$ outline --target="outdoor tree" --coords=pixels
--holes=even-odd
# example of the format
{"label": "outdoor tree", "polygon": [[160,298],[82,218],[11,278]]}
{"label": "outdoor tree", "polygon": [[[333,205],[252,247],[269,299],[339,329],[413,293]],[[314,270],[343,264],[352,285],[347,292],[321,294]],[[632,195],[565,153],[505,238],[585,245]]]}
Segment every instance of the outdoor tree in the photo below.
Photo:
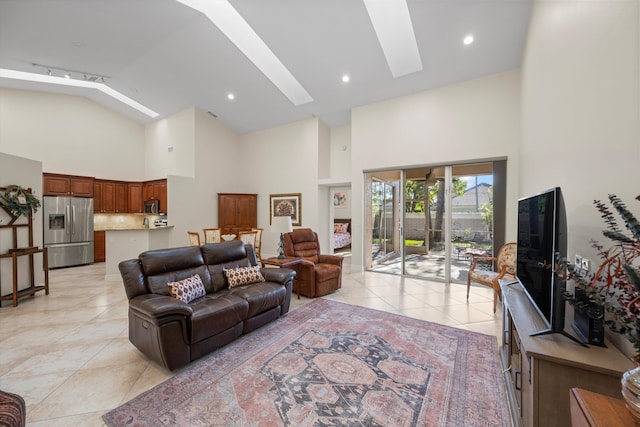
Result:
{"label": "outdoor tree", "polygon": [[[435,217],[433,227],[428,227],[433,230],[431,237],[433,241],[442,241],[443,238],[442,233],[442,226],[444,215],[444,188],[443,181],[438,180],[435,185],[430,187],[429,192],[430,205],[435,204]],[[454,177],[452,181],[452,195],[456,195],[461,196],[465,193],[467,182],[459,177]]]}

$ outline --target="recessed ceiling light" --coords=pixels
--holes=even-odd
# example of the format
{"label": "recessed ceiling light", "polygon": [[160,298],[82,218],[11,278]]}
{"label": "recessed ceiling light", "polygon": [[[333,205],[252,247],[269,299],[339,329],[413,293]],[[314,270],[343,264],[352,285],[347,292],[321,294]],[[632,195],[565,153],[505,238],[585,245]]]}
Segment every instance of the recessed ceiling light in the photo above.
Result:
{"label": "recessed ceiling light", "polygon": [[468,35],[464,38],[463,42],[465,45],[469,45],[473,43],[474,42],[474,38],[473,35]]}
{"label": "recessed ceiling light", "polygon": [[229,100],[233,100],[235,99],[235,95],[232,93],[228,93],[227,95],[227,99]]}
{"label": "recessed ceiling light", "polygon": [[227,0],[204,1],[200,0],[177,0],[177,1],[202,13],[227,36],[230,41],[253,62],[264,75],[296,106],[314,101],[313,99],[291,73],[269,48],[253,29]]}
{"label": "recessed ceiling light", "polygon": [[350,76],[348,74],[344,74],[342,77],[342,81],[345,83],[349,82],[350,80]]}
{"label": "recessed ceiling light", "polygon": [[67,79],[71,79],[69,78],[71,77],[69,73],[65,73],[64,77]]}
{"label": "recessed ceiling light", "polygon": [[383,0],[364,0],[364,3],[391,72],[394,78],[421,71],[423,67],[408,7],[406,0],[397,0],[393,1]]}
{"label": "recessed ceiling light", "polygon": [[3,78],[61,85],[94,89],[98,90],[115,99],[145,114],[150,117],[154,118],[159,116],[159,114],[104,84],[91,81],[80,80],[68,78],[64,78],[55,76],[24,72],[0,68],[0,79]]}

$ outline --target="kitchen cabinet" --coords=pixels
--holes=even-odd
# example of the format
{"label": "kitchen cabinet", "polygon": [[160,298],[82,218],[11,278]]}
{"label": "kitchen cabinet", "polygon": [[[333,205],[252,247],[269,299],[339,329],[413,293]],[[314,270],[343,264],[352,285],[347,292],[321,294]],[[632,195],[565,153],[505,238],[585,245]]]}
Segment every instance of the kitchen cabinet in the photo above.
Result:
{"label": "kitchen cabinet", "polygon": [[159,180],[147,181],[143,183],[143,201],[152,200],[159,200],[159,212],[165,214],[168,212],[167,199],[167,181],[168,180],[164,179]]}
{"label": "kitchen cabinet", "polygon": [[221,234],[237,234],[241,231],[246,231],[257,227],[257,194],[218,193],[218,226],[221,230]]}
{"label": "kitchen cabinet", "polygon": [[129,213],[128,206],[128,186],[127,182],[123,182],[117,181],[115,184],[115,213]]}
{"label": "kitchen cabinet", "polygon": [[43,173],[43,196],[64,196],[87,197],[94,197],[94,178],[90,177],[86,177],[66,175],[57,174]]}
{"label": "kitchen cabinet", "polygon": [[144,200],[159,200],[160,213],[167,213],[167,179],[162,179],[143,182],[134,182],[100,179],[78,176],[58,174],[43,173],[43,196],[61,196],[94,197],[94,213],[144,213]]}
{"label": "kitchen cabinet", "polygon": [[135,182],[128,182],[128,209],[130,213],[143,213],[143,184]]}
{"label": "kitchen cabinet", "polygon": [[98,213],[102,212],[103,208],[102,204],[103,194],[102,196],[103,187],[102,183],[96,180],[93,184],[94,202],[94,213]]}
{"label": "kitchen cabinet", "polygon": [[95,180],[93,185],[94,189],[94,213],[128,213],[128,201],[129,197],[128,190],[128,183],[123,181],[99,180]]}
{"label": "kitchen cabinet", "polygon": [[94,213],[114,213],[116,208],[116,201],[115,181],[99,180],[94,180]]}
{"label": "kitchen cabinet", "polygon": [[106,231],[94,231],[94,262],[105,262],[106,258]]}

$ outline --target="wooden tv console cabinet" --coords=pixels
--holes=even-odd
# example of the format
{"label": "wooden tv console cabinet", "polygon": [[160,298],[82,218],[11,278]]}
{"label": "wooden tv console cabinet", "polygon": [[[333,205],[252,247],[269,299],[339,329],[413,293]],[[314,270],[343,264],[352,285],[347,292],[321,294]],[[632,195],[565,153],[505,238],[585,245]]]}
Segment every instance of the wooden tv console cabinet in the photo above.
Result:
{"label": "wooden tv console cabinet", "polygon": [[[530,334],[546,329],[546,325],[524,292],[520,283],[509,285],[505,282],[501,282],[503,301],[503,332],[500,352],[507,387],[507,391],[515,425],[525,427],[565,427],[571,425],[570,401],[570,390],[575,387],[621,399],[621,385],[620,380],[623,373],[634,366],[632,362],[611,344],[607,342],[608,348],[594,346],[584,347],[559,334],[554,334],[531,337]],[[565,331],[571,330],[571,321],[567,315]]]}

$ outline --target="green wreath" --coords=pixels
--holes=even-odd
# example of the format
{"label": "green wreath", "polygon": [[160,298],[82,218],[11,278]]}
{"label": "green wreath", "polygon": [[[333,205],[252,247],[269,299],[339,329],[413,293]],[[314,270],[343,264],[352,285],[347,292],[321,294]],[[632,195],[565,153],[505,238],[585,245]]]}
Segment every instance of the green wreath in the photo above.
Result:
{"label": "green wreath", "polygon": [[5,188],[4,192],[0,192],[0,206],[1,206],[14,217],[26,216],[31,210],[34,214],[41,205],[39,200],[32,194],[26,191],[20,186],[13,185]]}

